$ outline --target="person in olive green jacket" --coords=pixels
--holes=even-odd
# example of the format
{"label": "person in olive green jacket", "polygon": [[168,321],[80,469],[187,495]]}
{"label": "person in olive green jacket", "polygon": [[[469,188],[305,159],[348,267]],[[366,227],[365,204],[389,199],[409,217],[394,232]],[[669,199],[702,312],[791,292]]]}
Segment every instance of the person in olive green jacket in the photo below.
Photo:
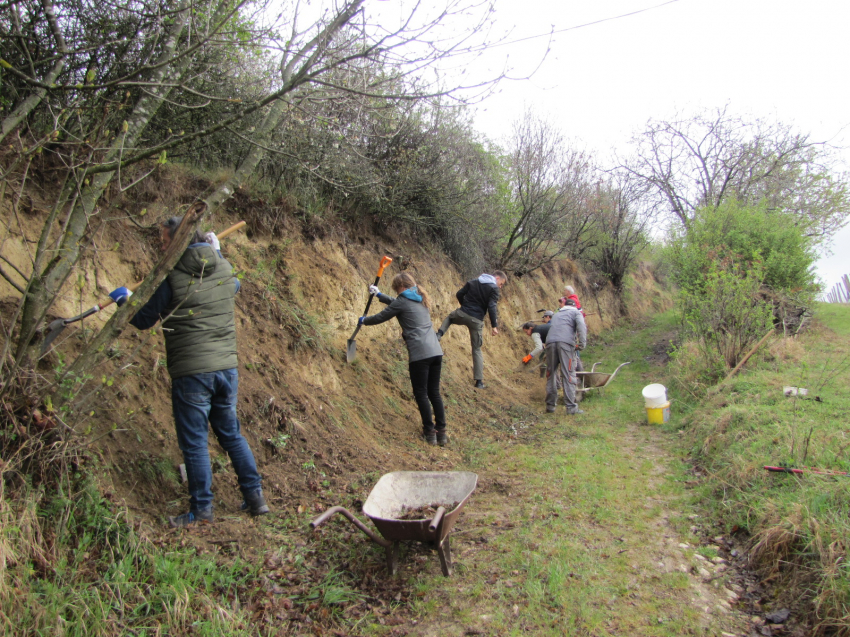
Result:
{"label": "person in olive green jacket", "polygon": [[[190,512],[168,518],[172,527],[185,527],[197,521],[213,522],[212,474],[208,448],[208,423],[232,461],[243,497],[242,509],[255,516],[268,513],[254,456],[241,432],[236,410],[238,389],[237,354],[234,314],[234,297],[240,286],[229,262],[222,257],[215,234],[196,235],[176,265],[151,298],[129,321],[138,329],[149,329],[161,320],[165,337],[168,370],[172,380],[172,405],[178,442],[184,458],[190,497]],[[163,224],[161,234],[163,250],[168,248],[183,217],[173,217]],[[121,306],[132,294],[127,288],[121,287],[109,294]]]}

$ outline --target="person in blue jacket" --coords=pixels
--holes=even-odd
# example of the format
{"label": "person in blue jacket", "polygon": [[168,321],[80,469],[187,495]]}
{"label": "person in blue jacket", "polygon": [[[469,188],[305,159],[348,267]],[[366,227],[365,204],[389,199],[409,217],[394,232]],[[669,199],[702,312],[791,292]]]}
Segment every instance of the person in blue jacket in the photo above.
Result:
{"label": "person in blue jacket", "polygon": [[428,444],[444,446],[448,444],[445,411],[440,392],[440,379],[443,354],[430,317],[431,300],[427,292],[406,272],[401,272],[391,281],[391,288],[399,295],[395,298],[381,293],[377,285],[371,285],[368,291],[389,306],[379,313],[371,316],[359,318],[359,325],[376,325],[397,317],[401,330],[409,355],[409,372],[414,396],[422,419],[423,437]]}

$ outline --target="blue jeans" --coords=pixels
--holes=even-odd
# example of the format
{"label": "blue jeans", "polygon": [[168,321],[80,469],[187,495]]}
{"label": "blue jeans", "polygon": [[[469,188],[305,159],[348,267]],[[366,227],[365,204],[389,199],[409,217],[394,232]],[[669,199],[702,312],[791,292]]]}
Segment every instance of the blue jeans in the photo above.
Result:
{"label": "blue jeans", "polygon": [[236,410],[238,386],[238,373],[236,368],[204,373],[172,379],[172,404],[179,447],[182,452],[186,469],[190,499],[190,512],[204,511],[212,508],[213,496],[211,489],[212,473],[208,448],[208,421],[221,446],[229,455],[244,497],[261,489],[261,479],[251,450],[241,432]]}

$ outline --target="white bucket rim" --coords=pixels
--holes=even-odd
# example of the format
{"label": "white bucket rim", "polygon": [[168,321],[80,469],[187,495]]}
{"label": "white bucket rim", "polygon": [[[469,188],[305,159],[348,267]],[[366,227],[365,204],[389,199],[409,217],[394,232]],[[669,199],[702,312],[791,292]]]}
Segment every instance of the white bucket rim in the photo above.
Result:
{"label": "white bucket rim", "polygon": [[642,391],[643,398],[655,398],[659,396],[666,396],[666,387],[659,383],[654,383],[644,387]]}
{"label": "white bucket rim", "polygon": [[667,402],[666,387],[658,383],[654,383],[643,388],[642,395],[645,400],[645,404],[647,408],[659,408]]}

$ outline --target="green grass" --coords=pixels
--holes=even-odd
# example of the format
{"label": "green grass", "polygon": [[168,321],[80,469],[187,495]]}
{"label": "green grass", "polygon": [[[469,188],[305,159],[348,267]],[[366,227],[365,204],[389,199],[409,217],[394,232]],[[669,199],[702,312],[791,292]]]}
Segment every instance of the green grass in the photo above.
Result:
{"label": "green grass", "polygon": [[[652,382],[664,382],[664,368],[646,361],[653,343],[675,328],[675,318],[665,313],[647,326],[625,326],[597,341],[582,355],[587,366],[601,360],[600,371],[611,371],[622,362],[631,360],[602,395],[590,396],[581,404],[586,414],[568,420],[561,410],[554,416],[541,416],[542,405],[530,406],[540,419],[512,444],[475,440],[463,447],[464,467],[477,471],[481,480],[500,487],[473,497],[459,524],[459,536],[473,539],[461,545],[456,571],[451,579],[428,575],[416,581],[423,595],[415,608],[422,622],[437,611],[455,626],[489,635],[646,635],[670,637],[682,635],[718,635],[723,619],[720,615],[706,623],[707,614],[693,603],[691,577],[677,569],[658,568],[658,545],[670,534],[691,542],[689,516],[698,505],[684,488],[688,465],[669,454],[670,443],[660,429],[648,427],[640,389]],[[698,564],[693,549],[679,551],[678,562],[687,569]],[[527,410],[512,410],[508,414],[517,422],[528,419]]]}
{"label": "green grass", "polygon": [[[774,345],[761,361],[712,393],[685,420],[689,450],[708,475],[701,490],[705,502],[730,529],[734,524],[751,534],[755,565],[781,583],[789,599],[795,599],[816,625],[840,635],[850,635],[850,571],[846,564],[846,539],[850,534],[850,477],[829,477],[809,473],[798,476],[766,472],[764,464],[850,471],[847,413],[850,409],[850,307],[822,304],[817,307],[815,327],[792,342]],[[784,385],[809,388],[809,400],[786,398],[783,394]]]}
{"label": "green grass", "polygon": [[[249,616],[233,604],[257,577],[256,568],[237,559],[225,564],[208,555],[200,556],[187,548],[160,552],[126,523],[122,512],[100,497],[90,480],[80,475],[72,484],[74,493],[59,492],[48,500],[37,490],[16,501],[14,512],[5,499],[0,502],[0,539],[7,565],[0,580],[0,621],[8,628],[13,621],[15,635],[111,636],[120,634],[153,635],[250,635]],[[53,538],[48,555],[37,541],[39,536]],[[22,508],[32,514],[21,516]]]}

